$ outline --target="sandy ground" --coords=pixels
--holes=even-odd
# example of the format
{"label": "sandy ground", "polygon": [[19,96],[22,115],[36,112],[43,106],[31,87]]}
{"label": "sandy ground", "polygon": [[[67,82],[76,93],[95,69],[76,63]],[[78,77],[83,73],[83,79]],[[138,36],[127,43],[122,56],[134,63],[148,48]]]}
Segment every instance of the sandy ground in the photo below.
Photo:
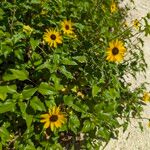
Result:
{"label": "sandy ground", "polygon": [[[127,131],[124,133],[120,132],[119,138],[118,140],[114,140],[112,139],[106,147],[105,150],[150,150],[150,128],[148,128],[148,121],[146,120],[142,120],[141,121],[144,126],[144,129],[142,133],[140,129],[139,130],[138,121],[140,121],[140,120],[134,119],[132,119],[130,126],[129,126]],[[144,78],[144,75],[139,74],[136,81],[132,79],[131,80],[131,81],[135,87],[139,85],[141,83],[145,81],[149,82],[150,84],[150,36],[148,37],[143,37],[145,44],[144,48],[143,48],[145,55],[145,59],[148,65],[147,71],[146,74],[146,78]],[[148,12],[150,12],[150,0],[133,0],[135,1],[136,9],[131,11],[131,16],[127,19],[132,20],[135,18],[139,19],[143,16]],[[145,106],[144,107],[143,117],[145,117],[150,118],[150,103]],[[147,88],[148,91],[150,91],[150,85],[148,85]],[[125,3],[129,0],[124,0],[123,3]]]}

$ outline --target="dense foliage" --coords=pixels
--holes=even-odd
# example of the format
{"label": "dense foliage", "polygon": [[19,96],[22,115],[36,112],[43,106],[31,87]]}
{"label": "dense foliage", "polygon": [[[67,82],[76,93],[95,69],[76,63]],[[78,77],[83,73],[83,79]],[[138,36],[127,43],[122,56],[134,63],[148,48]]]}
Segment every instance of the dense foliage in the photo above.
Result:
{"label": "dense foliage", "polygon": [[[126,19],[129,8],[127,6],[123,8],[119,7],[119,1],[105,0],[14,0],[1,0],[0,7],[0,149],[31,150],[44,150],[69,149],[99,149],[103,142],[107,142],[112,138],[117,138],[118,134],[118,129],[122,126],[125,131],[131,117],[141,117],[142,107],[142,95],[145,87],[142,85],[135,89],[131,89],[131,85],[126,80],[129,75],[135,77],[138,72],[145,71],[146,67],[142,46],[144,41],[140,37],[141,34],[150,34],[150,28],[147,20],[149,16],[127,23]],[[122,124],[117,119],[123,119]]]}

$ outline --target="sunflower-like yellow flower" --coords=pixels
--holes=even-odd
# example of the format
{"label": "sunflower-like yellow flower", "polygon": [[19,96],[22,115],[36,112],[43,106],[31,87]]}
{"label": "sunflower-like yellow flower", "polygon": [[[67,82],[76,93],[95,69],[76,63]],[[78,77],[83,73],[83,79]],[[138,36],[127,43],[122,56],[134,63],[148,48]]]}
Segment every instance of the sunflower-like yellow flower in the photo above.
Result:
{"label": "sunflower-like yellow flower", "polygon": [[109,49],[108,47],[106,54],[107,52],[107,56],[106,60],[113,62],[119,62],[123,60],[125,52],[126,52],[126,48],[124,46],[122,41],[119,41],[118,39],[109,43]]}
{"label": "sunflower-like yellow flower", "polygon": [[139,23],[138,19],[135,19],[133,22],[133,26],[137,29],[139,29],[140,25],[140,21]]}
{"label": "sunflower-like yellow flower", "polygon": [[42,119],[39,121],[42,123],[44,123],[44,128],[48,129],[46,128],[50,127],[50,128],[53,132],[55,128],[60,128],[66,121],[65,115],[60,111],[60,107],[56,107],[54,106],[53,108],[48,111],[50,112],[46,114],[42,114],[41,117]]}
{"label": "sunflower-like yellow flower", "polygon": [[112,13],[116,12],[118,8],[117,9],[117,5],[113,0],[110,7],[111,14]]}
{"label": "sunflower-like yellow flower", "polygon": [[72,20],[63,20],[65,21],[61,22],[61,29],[64,33],[65,34],[69,35],[73,35],[74,33],[73,29],[74,31],[73,24],[71,21]]}
{"label": "sunflower-like yellow flower", "polygon": [[50,47],[52,47],[57,48],[57,44],[61,44],[62,42],[62,37],[59,32],[54,29],[46,29],[46,32],[45,32],[43,37],[44,41],[48,43]]}
{"label": "sunflower-like yellow flower", "polygon": [[149,102],[150,100],[150,93],[148,92],[144,92],[143,99],[144,102]]}

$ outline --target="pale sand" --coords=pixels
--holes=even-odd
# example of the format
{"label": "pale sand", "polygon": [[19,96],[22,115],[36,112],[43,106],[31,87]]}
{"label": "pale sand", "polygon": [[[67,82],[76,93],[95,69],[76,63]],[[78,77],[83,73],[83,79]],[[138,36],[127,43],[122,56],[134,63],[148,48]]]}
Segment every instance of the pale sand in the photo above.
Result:
{"label": "pale sand", "polygon": [[[136,119],[132,119],[131,123],[128,128],[126,132],[124,133],[121,132],[118,140],[113,140],[113,138],[107,146],[106,146],[105,150],[150,150],[150,128],[147,127],[148,121],[146,120],[141,120],[141,121],[144,126],[144,130],[142,133],[138,126],[138,121],[140,121]],[[150,84],[150,36],[148,37],[143,37],[145,44],[144,48],[143,48],[145,55],[145,59],[148,65],[147,71],[146,74],[146,78],[145,80],[144,75],[139,74],[136,81],[132,79],[130,79],[133,84],[135,87],[139,85],[141,83],[145,81],[149,82]],[[135,18],[140,19],[140,17],[144,16],[147,12],[150,12],[150,0],[135,0],[136,10],[132,10],[131,13],[131,17],[130,15],[129,20],[131,20]],[[147,104],[147,106],[144,106],[143,118],[144,117],[150,118],[150,104]],[[148,85],[146,89],[150,91],[150,85]],[[124,0],[124,3],[128,1],[129,0]]]}

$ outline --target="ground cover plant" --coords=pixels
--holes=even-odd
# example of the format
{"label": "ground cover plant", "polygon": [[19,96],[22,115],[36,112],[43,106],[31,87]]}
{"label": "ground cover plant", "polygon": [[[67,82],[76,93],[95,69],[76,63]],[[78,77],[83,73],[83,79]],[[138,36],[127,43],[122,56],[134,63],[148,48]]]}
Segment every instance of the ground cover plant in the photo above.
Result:
{"label": "ground cover plant", "polygon": [[[149,14],[139,20],[136,19],[131,22],[127,22],[127,13],[129,9],[126,5],[123,9],[119,5],[121,1],[113,0],[52,0],[1,0],[0,7],[0,149],[21,150],[39,150],[84,149],[95,150],[102,146],[104,142],[108,142],[112,138],[117,138],[120,126],[126,130],[131,117],[136,117],[141,118],[142,106],[146,101],[149,101],[149,93],[143,94],[145,88],[143,84],[132,90],[131,84],[126,81],[127,76],[133,76],[135,79],[137,73],[146,71],[146,64],[144,58],[143,47],[143,41],[140,34],[150,35],[150,25],[148,24]],[[123,122],[119,123],[118,119],[123,119]]]}

